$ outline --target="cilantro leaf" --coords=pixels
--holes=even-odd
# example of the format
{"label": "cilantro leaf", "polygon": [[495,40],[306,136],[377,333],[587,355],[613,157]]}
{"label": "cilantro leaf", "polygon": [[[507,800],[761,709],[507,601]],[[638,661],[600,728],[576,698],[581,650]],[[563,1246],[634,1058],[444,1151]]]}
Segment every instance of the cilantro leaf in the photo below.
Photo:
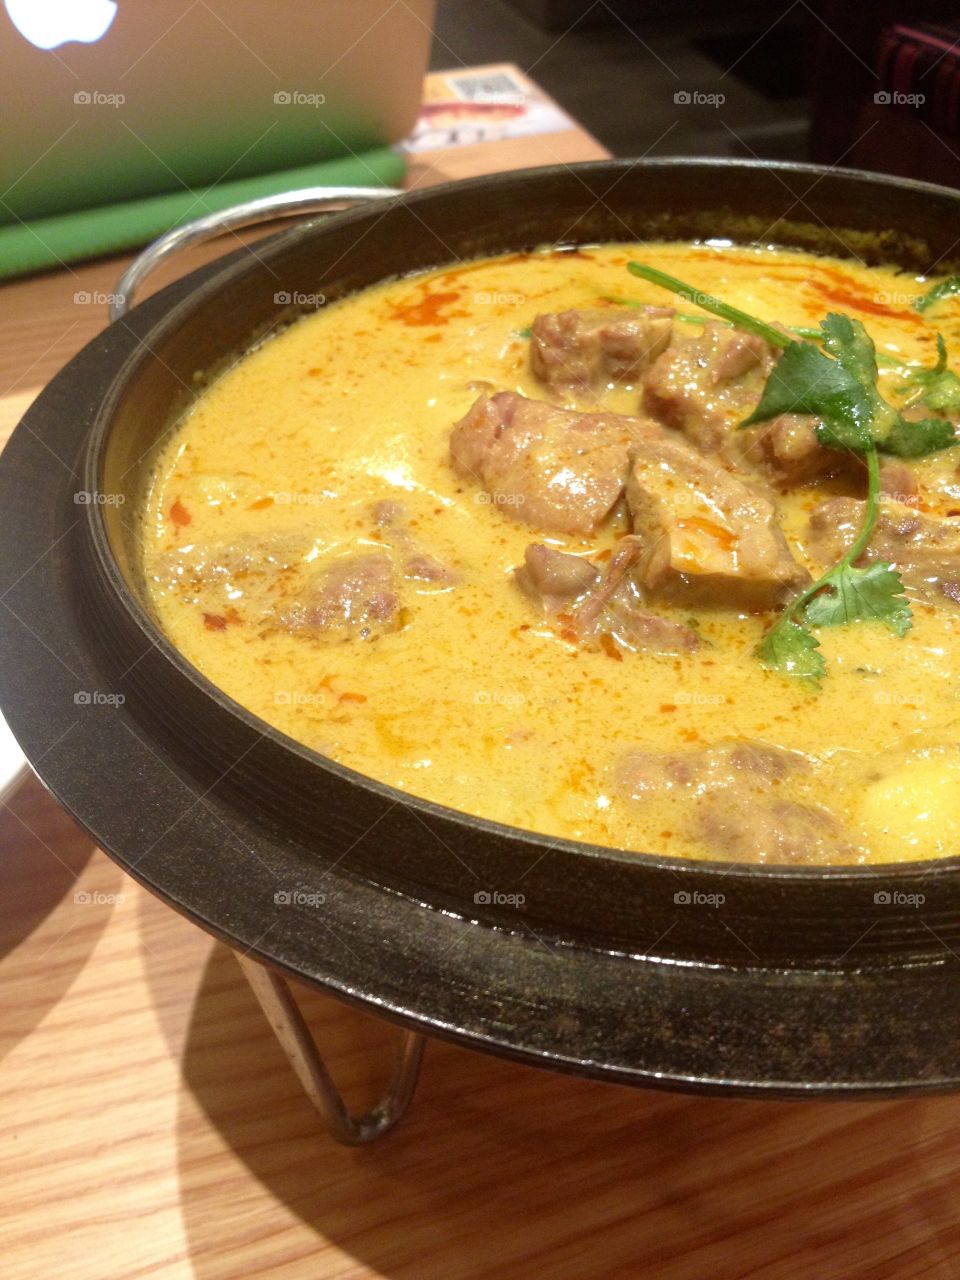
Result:
{"label": "cilantro leaf", "polygon": [[819,682],[826,673],[826,664],[819,650],[819,642],[808,628],[785,615],[764,635],[757,648],[757,655],[767,668],[808,681],[819,687]]}
{"label": "cilantro leaf", "polygon": [[757,407],[741,425],[745,428],[785,413],[808,413],[820,417],[831,439],[821,442],[863,451],[870,446],[870,434],[863,421],[863,391],[858,379],[836,359],[832,359],[807,342],[792,342],[772,369]]}
{"label": "cilantro leaf", "polygon": [[861,569],[842,561],[821,580],[821,589],[804,605],[803,616],[808,623],[815,626],[843,625],[854,622],[875,621],[882,623],[900,637],[912,626],[912,617],[899,573],[888,563],[878,560]]}
{"label": "cilantro leaf", "polygon": [[935,285],[917,300],[914,305],[914,309],[922,314],[932,306],[951,296],[960,292],[960,276],[954,275]]}
{"label": "cilantro leaf", "polygon": [[942,334],[938,333],[936,338],[938,355],[937,361],[932,369],[914,369],[908,375],[904,384],[897,389],[902,393],[912,392],[910,403],[921,400],[934,411],[960,413],[960,376],[947,368],[947,350]]}
{"label": "cilantro leaf", "polygon": [[931,418],[918,421],[909,421],[898,414],[898,419],[881,447],[885,453],[905,458],[919,457],[955,446],[958,442],[953,424],[946,418]]}
{"label": "cilantro leaf", "polygon": [[853,543],[840,560],[819,579],[788,604],[780,618],[763,638],[758,647],[758,657],[770,668],[817,684],[826,670],[822,655],[817,652],[818,642],[810,628],[816,626],[833,626],[866,621],[878,621],[902,638],[912,624],[912,616],[899,575],[887,562],[877,561],[863,568],[856,567],[856,562],[867,548],[879,514],[880,498],[880,468],[878,450],[872,444],[866,452],[868,491],[862,524]]}
{"label": "cilantro leaf", "polygon": [[878,371],[874,344],[860,321],[832,312],[821,323],[823,353],[805,341],[791,343],[772,370],[757,408],[740,426],[747,427],[787,412],[810,413],[818,418],[817,436],[823,446],[865,453],[872,447],[902,457],[918,457],[958,443],[951,425],[939,419],[909,421],[882,397],[877,386]]}

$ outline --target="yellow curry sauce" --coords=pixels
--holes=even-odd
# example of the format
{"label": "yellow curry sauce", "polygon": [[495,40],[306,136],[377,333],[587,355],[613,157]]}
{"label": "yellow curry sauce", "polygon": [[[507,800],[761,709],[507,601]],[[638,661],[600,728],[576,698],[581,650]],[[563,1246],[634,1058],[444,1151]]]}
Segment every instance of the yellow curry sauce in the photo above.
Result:
{"label": "yellow curry sauce", "polygon": [[[668,306],[677,300],[626,273],[625,262],[637,257],[769,321],[810,326],[832,309],[863,319],[882,356],[933,365],[937,329],[953,351],[960,342],[960,302],[949,301],[929,320],[910,309],[918,280],[900,273],[802,253],[724,244],[615,246],[506,256],[385,283],[309,315],[243,358],[206,390],[162,445],[143,519],[143,566],[158,621],[175,646],[218,687],[273,726],[322,753],[395,787],[466,812],[544,833],[633,850],[696,857],[725,856],[688,827],[682,790],[632,799],[615,785],[617,762],[634,749],[683,752],[732,739],[759,740],[809,754],[819,766],[799,782],[793,798],[830,807],[850,831],[849,861],[887,861],[960,852],[960,750],[957,746],[960,605],[914,604],[914,625],[903,639],[872,623],[819,631],[829,671],[819,692],[760,666],[753,651],[771,617],[701,609],[694,620],[704,643],[695,653],[666,655],[576,644],[517,589],[512,577],[531,541],[602,556],[627,529],[618,514],[593,538],[538,534],[453,471],[449,459],[450,432],[486,387],[546,398],[530,370],[528,327],[538,313],[604,305],[611,296]],[[248,625],[242,607],[248,588],[293,598],[301,578],[319,563],[384,541],[371,507],[382,499],[402,502],[415,547],[456,570],[457,583],[410,581],[403,586],[402,626],[383,635],[337,643],[280,628]],[[188,565],[250,538],[293,550],[269,586],[250,586],[242,564],[199,595]],[[780,521],[798,561],[820,574],[804,543],[809,512],[825,495],[850,491],[833,480],[776,495]],[[949,450],[915,463],[923,509],[960,516],[960,481],[950,497],[957,460]],[[603,409],[638,414],[638,388],[617,384],[602,393]],[[566,406],[596,411],[596,396],[566,396]],[[657,605],[657,613],[684,622],[692,610]],[[889,394],[897,376],[883,375],[880,388]]]}

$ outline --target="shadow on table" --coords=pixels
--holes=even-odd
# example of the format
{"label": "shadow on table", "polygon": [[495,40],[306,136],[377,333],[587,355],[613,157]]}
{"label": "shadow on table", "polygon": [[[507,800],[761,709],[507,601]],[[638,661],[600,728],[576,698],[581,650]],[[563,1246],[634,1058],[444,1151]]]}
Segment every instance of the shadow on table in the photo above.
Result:
{"label": "shadow on table", "polygon": [[75,899],[78,881],[96,847],[31,773],[23,781],[0,809],[0,985],[4,992],[0,1026],[0,1058],[22,1039],[63,995],[90,954],[109,916],[109,910],[80,911]]}
{"label": "shadow on table", "polygon": [[[698,1098],[598,1084],[523,1067],[437,1042],[430,1043],[412,1110],[394,1133],[372,1148],[345,1150],[326,1137],[228,950],[217,945],[204,974],[184,1052],[179,1152],[182,1209],[194,1271],[199,1280],[241,1276],[264,1242],[282,1231],[305,1276],[357,1274],[356,1265],[397,1280],[485,1280],[629,1277],[633,1280],[726,1280],[806,1274],[849,1280],[920,1276],[953,1280],[960,1234],[951,1194],[960,1165],[955,1136],[960,1100],[948,1098],[885,1103],[772,1103]],[[353,1106],[369,1105],[386,1073],[390,1028],[316,993],[306,992],[303,1007],[339,1082],[348,1081]],[[252,1189],[246,1177],[213,1193],[202,1155],[211,1148],[194,1121],[196,1102],[264,1190]],[[272,1265],[286,1254],[277,1243]]]}

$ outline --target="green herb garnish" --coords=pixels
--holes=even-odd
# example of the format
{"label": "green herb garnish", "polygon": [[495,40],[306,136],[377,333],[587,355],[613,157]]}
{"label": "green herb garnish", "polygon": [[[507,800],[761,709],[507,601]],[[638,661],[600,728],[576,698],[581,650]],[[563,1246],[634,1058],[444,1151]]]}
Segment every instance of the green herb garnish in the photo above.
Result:
{"label": "green herb garnish", "polygon": [[879,514],[879,459],[876,447],[867,449],[868,493],[863,523],[854,542],[844,556],[821,577],[791,602],[760,642],[756,653],[769,669],[806,680],[817,688],[826,671],[826,664],[819,650],[819,643],[811,628],[872,621],[879,622],[902,638],[912,625],[912,615],[899,574],[888,562],[875,561],[861,569],[854,564],[867,547]]}
{"label": "green herb garnish", "polygon": [[740,427],[746,427],[792,411],[816,416],[818,437],[825,446],[847,449],[863,457],[867,467],[868,491],[862,524],[849,550],[826,573],[791,601],[757,647],[758,656],[767,667],[818,686],[827,669],[813,628],[876,621],[903,637],[913,621],[900,576],[891,564],[879,560],[861,568],[855,564],[868,545],[880,513],[879,450],[911,458],[956,444],[952,426],[939,418],[910,422],[879,393],[876,349],[861,321],[833,312],[821,322],[818,335],[822,350],[809,341],[790,340],[778,330],[670,276],[638,263],[629,263],[632,273],[660,285],[783,350],[768,379],[758,406]]}
{"label": "green herb garnish", "polygon": [[908,394],[907,406],[921,400],[933,410],[943,412],[960,412],[960,377],[947,367],[947,350],[942,334],[938,333],[936,338],[938,357],[933,369],[920,368],[909,371],[905,383],[897,389],[902,394]]}
{"label": "green herb garnish", "polygon": [[832,312],[821,323],[823,351],[806,342],[792,342],[772,370],[757,408],[741,426],[750,426],[788,412],[807,413],[820,418],[816,428],[819,441],[826,447],[849,449],[861,454],[872,448],[901,457],[919,457],[957,444],[952,424],[940,418],[909,421],[882,397],[877,386],[878,373],[875,347],[861,321]]}
{"label": "green herb garnish", "polygon": [[951,296],[960,293],[960,275],[955,275],[947,278],[934,286],[916,300],[913,309],[922,314],[931,307]]}
{"label": "green herb garnish", "polygon": [[628,270],[637,277],[665,288],[710,313],[742,330],[755,334],[775,347],[786,348],[792,340],[785,333],[762,321],[657,269],[632,261],[627,264]]}

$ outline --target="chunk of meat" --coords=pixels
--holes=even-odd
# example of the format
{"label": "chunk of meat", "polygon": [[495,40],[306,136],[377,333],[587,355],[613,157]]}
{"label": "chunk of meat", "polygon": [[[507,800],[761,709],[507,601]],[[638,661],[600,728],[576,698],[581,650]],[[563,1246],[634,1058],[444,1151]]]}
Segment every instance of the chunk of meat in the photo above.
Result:
{"label": "chunk of meat", "polygon": [[623,493],[631,444],[649,434],[663,434],[662,429],[642,419],[607,413],[588,414],[562,409],[509,392],[501,392],[491,397],[481,397],[452,431],[450,443],[451,462],[458,474],[484,486],[496,506],[514,519],[546,531],[586,535],[593,534],[611,512]]}
{"label": "chunk of meat", "polygon": [[530,357],[532,371],[546,387],[556,390],[590,390],[616,382],[632,382],[666,348],[672,335],[673,308],[646,307],[567,310],[563,312],[538,315],[531,326]]}
{"label": "chunk of meat", "polygon": [[739,464],[754,467],[785,488],[800,486],[829,476],[864,470],[861,460],[852,453],[825,447],[820,442],[816,433],[817,419],[812,415],[788,413],[740,431],[735,425],[721,451],[723,455]]}
{"label": "chunk of meat", "polygon": [[752,786],[762,790],[773,782],[810,772],[811,764],[806,755],[759,740],[731,739],[703,749],[672,753],[664,753],[638,749],[627,753],[617,766],[616,777],[619,790],[634,800],[666,791],[680,791],[691,796]]}
{"label": "chunk of meat", "polygon": [[[925,515],[902,503],[883,502],[869,545],[857,563],[862,565],[878,559],[891,563],[898,571],[909,595],[932,604],[960,603],[960,521]],[[837,497],[822,502],[811,512],[809,547],[811,553],[825,564],[834,562],[853,544],[863,520],[865,502],[856,499]]]}
{"label": "chunk of meat", "polygon": [[824,864],[847,863],[858,860],[858,849],[836,816],[821,805],[794,801],[777,797],[766,797],[745,803],[743,798],[731,792],[705,795],[695,804],[694,811],[697,834],[711,852],[730,860],[764,864]]}
{"label": "chunk of meat", "polygon": [[880,488],[882,493],[892,500],[908,505],[919,496],[919,486],[915,470],[907,463],[894,458],[884,458],[880,465]]}
{"label": "chunk of meat", "polygon": [[761,741],[730,740],[702,750],[672,753],[639,750],[626,754],[617,771],[618,790],[639,803],[658,796],[675,797],[685,835],[707,847],[712,856],[753,863],[822,863],[856,861],[859,851],[836,817],[825,808],[788,793],[791,785],[800,786],[813,772],[813,764],[805,755]]}
{"label": "chunk of meat", "polygon": [[755,408],[778,353],[760,338],[716,323],[706,323],[701,335],[671,345],[655,360],[644,377],[643,410],[668,426],[682,430],[697,447],[706,452],[717,452],[735,425]]}
{"label": "chunk of meat", "polygon": [[460,581],[460,575],[457,571],[421,549],[408,527],[409,514],[404,503],[393,499],[381,499],[373,504],[371,515],[380,535],[398,557],[402,559],[402,577],[442,588],[453,586]]}
{"label": "chunk of meat", "polygon": [[401,624],[400,600],[395,588],[393,563],[390,556],[381,551],[348,556],[324,567],[307,583],[302,595],[279,615],[279,626],[294,632],[306,632],[332,639],[369,638],[398,628]]}
{"label": "chunk of meat", "polygon": [[778,525],[773,501],[761,488],[749,485],[677,437],[649,437],[633,446],[626,493],[633,526],[642,547],[635,572],[645,589],[662,597],[705,605],[763,609],[777,603],[810,578],[796,562]]}
{"label": "chunk of meat", "polygon": [[627,648],[668,653],[692,652],[700,647],[699,636],[689,627],[645,609],[643,592],[631,572],[644,553],[642,540],[629,535],[621,540],[599,584],[582,599],[573,612],[573,625],[581,637],[594,639],[606,632]]}
{"label": "chunk of meat", "polygon": [[412,579],[427,583],[451,586],[460,581],[460,576],[457,572],[434,557],[423,553],[415,553],[405,560],[403,566],[403,574],[405,578]]}
{"label": "chunk of meat", "polygon": [[787,488],[855,468],[858,462],[850,454],[821,445],[815,431],[817,419],[811,415],[785,414],[742,431],[738,425],[758,406],[766,380],[782,353],[758,337],[715,324],[706,324],[701,336],[672,345],[657,359],[644,378],[643,410],[672,428],[680,429],[702,452],[720,455],[735,466],[755,469]]}
{"label": "chunk of meat", "polygon": [[556,612],[568,606],[591,589],[600,580],[599,570],[587,559],[539,544],[531,544],[525,550],[524,565],[514,570],[515,580],[525,595],[541,604],[547,612]]}
{"label": "chunk of meat", "polygon": [[689,652],[699,647],[699,639],[692,629],[644,609],[640,592],[627,575],[635,555],[630,538],[624,538],[603,576],[589,560],[534,543],[526,549],[524,565],[515,570],[515,578],[522,591],[541,605],[545,612],[555,614],[563,612],[571,635],[586,643],[594,641],[604,634],[614,637],[625,648],[666,653]]}

